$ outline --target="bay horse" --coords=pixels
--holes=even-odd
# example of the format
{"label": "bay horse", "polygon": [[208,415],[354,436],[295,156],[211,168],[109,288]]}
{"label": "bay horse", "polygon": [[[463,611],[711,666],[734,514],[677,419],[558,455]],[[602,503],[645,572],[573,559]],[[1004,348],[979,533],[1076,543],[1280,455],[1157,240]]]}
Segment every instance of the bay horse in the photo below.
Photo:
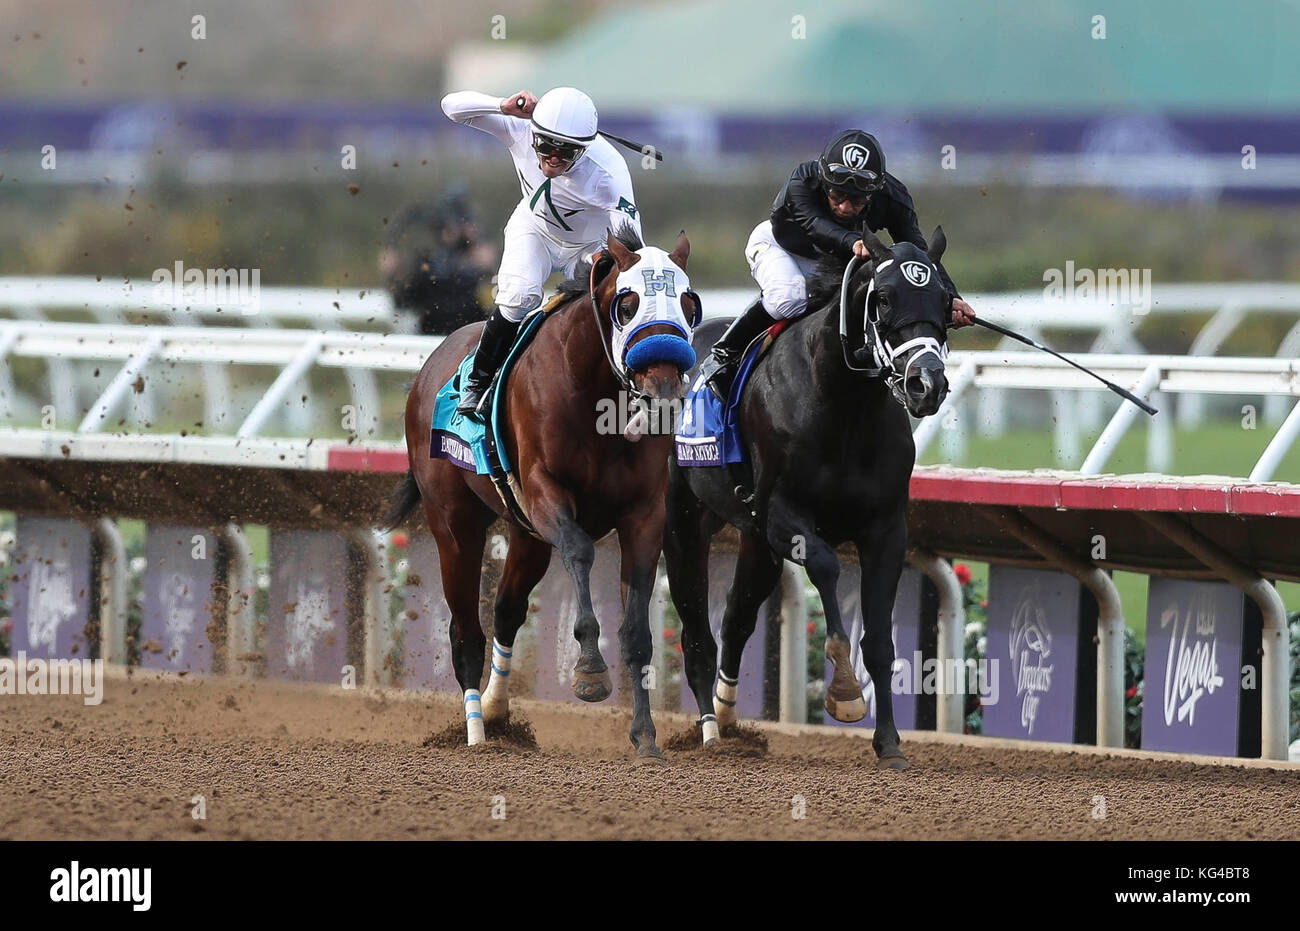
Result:
{"label": "bay horse", "polygon": [[[606,251],[560,287],[562,297],[519,358],[505,384],[503,446],[515,471],[525,513],[537,537],[508,513],[491,479],[430,456],[430,434],[436,395],[477,343],[482,323],[463,327],[440,343],[419,372],[406,402],[405,425],[410,469],[394,496],[386,524],[397,527],[421,503],[436,544],[450,621],[453,667],[465,699],[468,744],[484,740],[484,725],[508,719],[508,676],[515,637],[526,618],[529,594],[547,570],[554,547],[575,587],[578,609],[573,635],[581,647],[571,687],[579,699],[596,703],[611,694],[611,679],[598,645],[600,630],[589,589],[595,541],[616,530],[620,548],[624,611],[619,633],[621,657],[630,677],[635,708],[629,734],[638,758],[661,759],[643,674],[653,658],[648,609],[662,543],[665,495],[673,429],[642,435],[610,428],[609,404],[678,408],[685,389],[684,372],[696,363],[689,341],[701,307],[685,271],[691,245],[683,231],[671,254],[643,244],[628,224],[607,237]],[[487,643],[479,618],[480,582],[486,530],[501,515],[508,521],[508,550],[495,603],[493,656],[487,689],[479,693]]]}
{"label": "bay horse", "polygon": [[[838,544],[854,541],[861,567],[862,655],[874,684],[878,716],[873,743],[881,767],[906,768],[893,717],[891,616],[906,550],[906,508],[915,453],[908,413],[920,418],[935,413],[948,390],[943,364],[951,299],[935,271],[947,241],[938,228],[927,253],[908,241],[887,247],[870,232],[863,236],[873,258],[858,268],[820,268],[809,282],[811,311],[791,323],[756,367],[739,401],[738,416],[751,474],[747,489],[728,468],[670,466],[665,553],[671,594],[681,620],[684,669],[698,705],[705,745],[718,739],[719,727],[735,723],[736,686],[743,647],[755,628],[757,613],[780,579],[783,558],[803,565],[822,599],[827,627],[826,654],[835,666],[824,707],[840,721],[862,720],[866,712],[837,601]],[[721,666],[708,618],[708,559],[711,537],[726,523],[741,534],[738,559],[722,622]],[[695,332],[696,349],[702,354],[728,321],[713,319]]]}

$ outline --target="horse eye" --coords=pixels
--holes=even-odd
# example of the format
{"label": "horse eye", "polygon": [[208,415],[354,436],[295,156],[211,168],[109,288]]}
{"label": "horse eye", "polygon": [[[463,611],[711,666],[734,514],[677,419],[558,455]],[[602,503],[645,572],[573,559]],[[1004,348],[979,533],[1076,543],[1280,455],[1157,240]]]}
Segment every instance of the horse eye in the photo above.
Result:
{"label": "horse eye", "polygon": [[616,307],[616,311],[620,324],[624,326],[628,324],[635,314],[636,304],[636,300],[634,295],[626,295],[618,300]]}
{"label": "horse eye", "polygon": [[694,294],[684,294],[681,299],[682,307],[685,315],[689,321],[694,321],[700,316],[701,306],[699,300]]}

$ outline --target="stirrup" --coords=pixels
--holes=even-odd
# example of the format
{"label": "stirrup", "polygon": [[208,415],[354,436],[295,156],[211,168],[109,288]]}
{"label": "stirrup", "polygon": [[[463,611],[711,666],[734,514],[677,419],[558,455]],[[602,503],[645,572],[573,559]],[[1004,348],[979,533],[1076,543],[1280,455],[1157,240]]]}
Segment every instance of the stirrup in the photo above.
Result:
{"label": "stirrup", "polygon": [[716,353],[711,352],[701,366],[700,375],[715,397],[724,404],[727,402],[731,387],[735,376],[737,365],[735,361],[719,359]]}
{"label": "stirrup", "polygon": [[[461,399],[457,406],[457,412],[463,416],[481,418],[483,414],[481,410],[490,384],[490,380],[488,385],[479,390],[471,392],[469,385],[462,392]],[[473,404],[468,403],[472,398]]]}

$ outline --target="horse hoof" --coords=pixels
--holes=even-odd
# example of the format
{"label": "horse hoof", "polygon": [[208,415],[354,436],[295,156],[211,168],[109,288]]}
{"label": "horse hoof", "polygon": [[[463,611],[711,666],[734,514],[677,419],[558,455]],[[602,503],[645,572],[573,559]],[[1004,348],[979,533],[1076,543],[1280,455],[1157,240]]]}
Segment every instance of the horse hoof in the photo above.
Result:
{"label": "horse hoof", "polygon": [[910,764],[904,756],[896,751],[896,755],[891,756],[881,757],[877,762],[877,769],[881,771],[902,771],[910,768]]}
{"label": "horse hoof", "polygon": [[596,673],[585,673],[576,671],[573,683],[573,691],[576,697],[585,702],[593,703],[605,700],[612,693],[612,681],[607,669]]}
{"label": "horse hoof", "polygon": [[648,738],[645,742],[637,745],[635,766],[663,764],[665,762],[662,753],[652,738]]}
{"label": "horse hoof", "polygon": [[714,705],[716,714],[715,715],[719,728],[728,728],[736,725],[738,720],[734,705],[725,705],[720,702],[715,701]]}
{"label": "horse hoof", "polygon": [[840,700],[827,693],[824,704],[825,711],[835,720],[842,723],[852,723],[860,721],[866,716],[866,703],[860,693],[855,699]]}
{"label": "horse hoof", "polygon": [[485,726],[499,725],[507,723],[509,719],[509,711],[508,704],[491,702],[485,697],[482,706],[483,721]]}

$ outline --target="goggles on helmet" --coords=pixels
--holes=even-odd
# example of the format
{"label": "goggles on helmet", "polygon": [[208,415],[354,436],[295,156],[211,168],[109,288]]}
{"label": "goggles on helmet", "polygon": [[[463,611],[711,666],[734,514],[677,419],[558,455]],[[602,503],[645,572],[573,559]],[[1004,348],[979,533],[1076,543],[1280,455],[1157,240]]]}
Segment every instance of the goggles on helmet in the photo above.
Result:
{"label": "goggles on helmet", "polygon": [[534,130],[532,144],[535,151],[542,158],[557,156],[563,160],[570,162],[576,161],[584,150],[586,146],[544,135]]}
{"label": "goggles on helmet", "polygon": [[845,189],[850,192],[869,194],[879,191],[884,185],[883,177],[875,172],[865,169],[852,169],[842,164],[834,163],[824,163],[822,172],[824,181],[832,187]]}

